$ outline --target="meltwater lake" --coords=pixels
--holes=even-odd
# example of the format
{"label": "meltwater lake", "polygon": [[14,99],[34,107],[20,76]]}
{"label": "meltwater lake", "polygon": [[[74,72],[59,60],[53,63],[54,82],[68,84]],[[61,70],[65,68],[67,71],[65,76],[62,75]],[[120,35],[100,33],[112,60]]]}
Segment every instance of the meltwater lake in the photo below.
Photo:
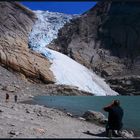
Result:
{"label": "meltwater lake", "polygon": [[35,98],[34,96],[34,101],[38,104],[47,106],[48,107],[64,110],[73,114],[74,115],[80,116],[83,115],[84,112],[88,110],[100,111],[101,112],[107,117],[107,113],[102,110],[103,107],[107,105],[115,99],[119,99],[121,103],[121,105],[124,110],[124,114],[123,121],[124,125],[123,128],[126,129],[134,130],[137,134],[140,134],[140,96],[106,96],[108,97],[102,96],[36,96]]}

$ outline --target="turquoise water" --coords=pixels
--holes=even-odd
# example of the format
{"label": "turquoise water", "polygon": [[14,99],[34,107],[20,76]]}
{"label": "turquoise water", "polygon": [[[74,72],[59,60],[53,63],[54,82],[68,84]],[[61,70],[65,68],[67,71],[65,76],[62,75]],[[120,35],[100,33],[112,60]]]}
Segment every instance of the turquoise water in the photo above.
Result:
{"label": "turquoise water", "polygon": [[123,121],[125,130],[126,129],[130,129],[140,133],[140,96],[110,96],[106,97],[102,96],[38,96],[34,98],[34,99],[37,104],[46,105],[47,107],[51,107],[64,110],[68,112],[70,112],[75,115],[79,115],[81,116],[85,111],[90,110],[98,111],[102,112],[106,117],[107,115],[107,113],[102,110],[103,107],[107,105],[115,99],[119,99],[121,103],[121,105],[124,110],[124,114]]}

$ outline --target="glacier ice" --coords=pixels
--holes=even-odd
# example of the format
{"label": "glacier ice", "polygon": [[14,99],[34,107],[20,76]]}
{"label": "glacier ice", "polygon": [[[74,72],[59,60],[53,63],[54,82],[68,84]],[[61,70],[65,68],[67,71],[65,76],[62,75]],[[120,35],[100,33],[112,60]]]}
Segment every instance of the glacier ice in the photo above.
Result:
{"label": "glacier ice", "polygon": [[53,39],[57,38],[57,36],[59,29],[63,27],[65,23],[69,22],[72,18],[75,18],[79,15],[70,15],[61,13],[45,11],[37,10],[38,11],[34,11],[37,16],[38,20],[36,21],[34,27],[33,25],[32,31],[29,36],[29,46],[31,46],[31,48],[38,48],[39,46],[44,47],[50,43]]}
{"label": "glacier ice", "polygon": [[38,19],[33,27],[31,34],[30,32],[29,41],[29,47],[35,51],[42,54],[43,55],[49,59],[52,63],[51,68],[50,68],[54,75],[56,79],[56,84],[61,84],[75,86],[79,88],[79,90],[81,90],[89,92],[94,94],[98,96],[114,95],[118,95],[118,93],[114,91],[105,83],[104,79],[101,78],[82,65],[65,55],[45,47],[54,39],[57,38],[57,34],[59,29],[63,27],[65,23],[70,21],[70,19],[74,18],[77,16],[62,14],[64,13],[55,13],[47,11],[41,11],[39,10],[34,12],[37,14]]}

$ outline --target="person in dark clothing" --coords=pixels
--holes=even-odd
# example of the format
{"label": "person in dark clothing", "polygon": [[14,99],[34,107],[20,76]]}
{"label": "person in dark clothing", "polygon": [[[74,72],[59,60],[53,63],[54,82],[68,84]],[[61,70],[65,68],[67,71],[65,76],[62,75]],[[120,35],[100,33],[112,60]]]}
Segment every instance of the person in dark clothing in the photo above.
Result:
{"label": "person in dark clothing", "polygon": [[120,101],[118,100],[114,100],[111,104],[103,108],[103,110],[109,113],[108,116],[108,122],[106,126],[106,135],[109,136],[109,132],[111,129],[112,133],[111,135],[117,136],[117,134],[115,132],[116,129],[119,136],[120,132],[121,128],[122,130],[123,125],[122,121],[123,115],[124,114],[123,110],[120,106]]}
{"label": "person in dark clothing", "polygon": [[10,94],[6,93],[6,100],[4,101],[8,102],[9,100],[9,95]]}
{"label": "person in dark clothing", "polygon": [[14,96],[15,102],[16,104],[17,101],[17,95]]}

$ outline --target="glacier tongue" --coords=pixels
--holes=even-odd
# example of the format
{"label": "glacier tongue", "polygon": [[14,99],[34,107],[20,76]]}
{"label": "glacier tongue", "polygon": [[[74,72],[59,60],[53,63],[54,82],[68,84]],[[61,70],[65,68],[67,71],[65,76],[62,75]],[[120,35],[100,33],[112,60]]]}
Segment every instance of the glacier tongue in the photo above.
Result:
{"label": "glacier tongue", "polygon": [[63,54],[60,53],[53,50],[47,49],[49,48],[42,47],[42,50],[41,48],[40,53],[44,53],[44,56],[46,53],[46,57],[48,57],[47,54],[51,54],[48,56],[52,59],[49,60],[52,62],[51,68],[50,68],[54,75],[56,79],[56,84],[61,84],[75,86],[79,88],[79,90],[81,90],[89,92],[94,94],[97,96],[115,95],[118,95],[118,93],[117,93],[110,88],[104,81],[104,80],[92,72],[82,65],[78,63],[72,59]]}
{"label": "glacier tongue", "polygon": [[98,96],[114,95],[118,95],[118,93],[112,90],[104,81],[105,80],[101,78],[94,73],[92,72],[82,65],[65,55],[45,47],[48,44],[55,38],[57,38],[57,34],[59,29],[67,22],[75,16],[71,15],[68,15],[60,13],[56,13],[45,11],[39,11],[39,10],[35,12],[37,15],[38,19],[35,24],[29,37],[29,47],[33,49],[35,51],[42,54],[43,55],[49,59],[52,63],[51,68],[50,68],[54,75],[56,79],[56,84],[61,84],[75,86],[79,88],[81,90],[86,91]]}

